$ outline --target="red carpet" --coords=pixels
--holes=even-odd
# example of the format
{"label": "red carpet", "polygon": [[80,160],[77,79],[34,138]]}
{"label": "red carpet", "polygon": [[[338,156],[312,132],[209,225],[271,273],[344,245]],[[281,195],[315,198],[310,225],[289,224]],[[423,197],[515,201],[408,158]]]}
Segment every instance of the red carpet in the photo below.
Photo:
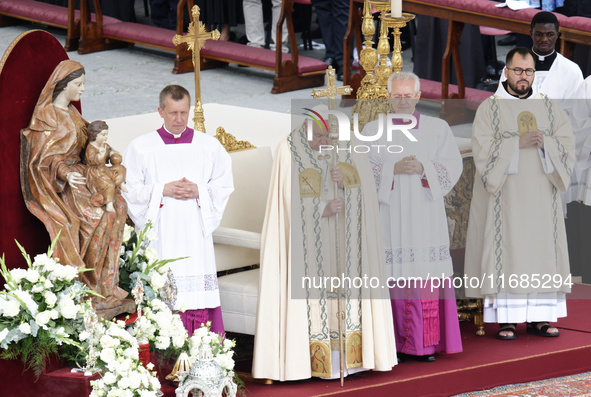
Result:
{"label": "red carpet", "polygon": [[481,390],[512,383],[517,383],[575,374],[591,370],[591,317],[591,285],[576,285],[572,294],[567,297],[568,317],[557,322],[562,335],[557,338],[544,338],[526,333],[524,324],[518,326],[518,338],[513,341],[500,341],[495,338],[497,324],[487,325],[485,337],[476,337],[474,325],[461,323],[464,351],[458,354],[438,356],[435,363],[409,362],[401,363],[389,372],[367,372],[358,377],[345,378],[345,386],[341,388],[338,381],[325,381],[317,379],[295,382],[277,382],[272,385],[246,383],[248,396],[277,396],[284,397],[325,396],[356,396],[367,395],[372,397],[391,396],[448,396],[471,391]]}

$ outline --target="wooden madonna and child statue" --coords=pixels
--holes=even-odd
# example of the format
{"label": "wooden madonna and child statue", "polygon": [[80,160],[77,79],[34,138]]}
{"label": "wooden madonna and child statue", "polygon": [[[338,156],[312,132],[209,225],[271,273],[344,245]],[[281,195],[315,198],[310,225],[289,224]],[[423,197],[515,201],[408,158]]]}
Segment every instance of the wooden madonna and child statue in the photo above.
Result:
{"label": "wooden madonna and child statue", "polygon": [[[61,263],[93,270],[81,273],[78,278],[105,298],[93,298],[93,305],[99,316],[108,319],[122,313],[132,313],[135,309],[134,301],[126,299],[128,293],[119,287],[119,255],[127,213],[127,206],[119,190],[125,190],[125,169],[121,164],[121,155],[112,152],[106,141],[109,127],[102,121],[87,123],[72,103],[79,100],[84,89],[85,71],[80,63],[70,60],[64,60],[56,67],[39,96],[29,126],[21,132],[21,188],[28,209],[44,223],[52,241],[57,238],[54,253]],[[109,159],[113,166],[106,165]]]}

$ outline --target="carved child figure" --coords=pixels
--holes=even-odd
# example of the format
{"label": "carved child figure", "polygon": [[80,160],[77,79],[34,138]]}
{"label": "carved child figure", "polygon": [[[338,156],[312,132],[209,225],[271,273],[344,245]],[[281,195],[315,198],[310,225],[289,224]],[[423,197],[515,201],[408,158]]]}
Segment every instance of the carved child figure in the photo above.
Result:
{"label": "carved child figure", "polygon": [[[103,121],[93,121],[88,127],[87,132],[89,141],[86,148],[85,157],[87,168],[86,172],[87,184],[88,189],[93,195],[91,201],[95,206],[100,206],[105,205],[106,212],[115,212],[113,201],[118,187],[125,192],[128,192],[125,184],[126,172],[125,166],[121,165],[122,160],[122,156],[116,152],[106,143],[108,135],[108,125]],[[111,166],[107,166],[107,160],[111,162]]]}

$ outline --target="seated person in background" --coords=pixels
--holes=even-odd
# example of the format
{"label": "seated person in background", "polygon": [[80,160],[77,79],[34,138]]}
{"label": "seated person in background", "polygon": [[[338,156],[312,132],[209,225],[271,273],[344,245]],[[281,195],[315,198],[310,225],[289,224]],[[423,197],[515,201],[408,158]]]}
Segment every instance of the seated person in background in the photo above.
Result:
{"label": "seated person in background", "polygon": [[[110,146],[106,143],[108,135],[108,125],[103,121],[94,121],[88,126],[87,133],[89,140],[85,153],[87,186],[89,190],[93,195],[91,201],[93,205],[100,206],[105,205],[106,212],[115,212],[113,201],[118,186],[122,191],[127,192],[125,182],[126,172],[125,167],[121,165],[122,157],[119,153],[114,152]],[[108,159],[113,166],[106,166]]]}

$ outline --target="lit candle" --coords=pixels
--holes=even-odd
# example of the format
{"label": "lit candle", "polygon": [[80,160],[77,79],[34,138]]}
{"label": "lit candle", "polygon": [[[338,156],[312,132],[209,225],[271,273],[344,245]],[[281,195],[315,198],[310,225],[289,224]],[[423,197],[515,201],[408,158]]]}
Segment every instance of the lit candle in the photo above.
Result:
{"label": "lit candle", "polygon": [[395,18],[401,18],[402,16],[402,0],[391,0],[391,16]]}

